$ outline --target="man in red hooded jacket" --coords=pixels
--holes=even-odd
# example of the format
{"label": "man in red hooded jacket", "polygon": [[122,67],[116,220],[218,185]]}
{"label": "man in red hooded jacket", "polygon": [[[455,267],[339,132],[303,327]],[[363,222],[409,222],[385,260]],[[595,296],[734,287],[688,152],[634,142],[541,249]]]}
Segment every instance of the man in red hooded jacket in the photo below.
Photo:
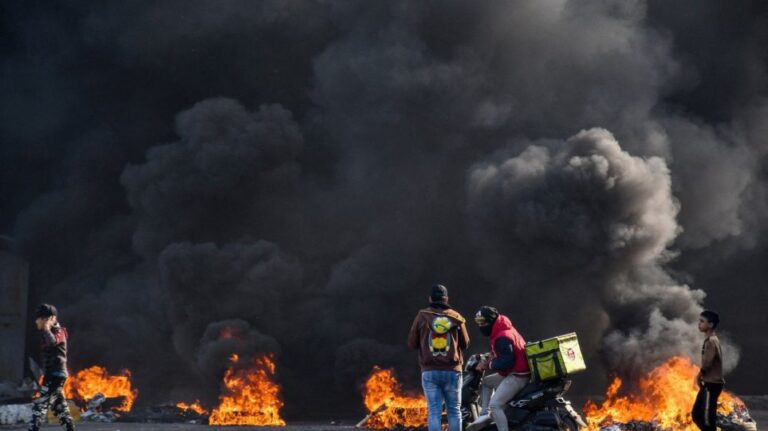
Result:
{"label": "man in red hooded jacket", "polygon": [[504,409],[505,405],[514,398],[517,393],[526,386],[530,379],[530,371],[525,353],[525,340],[514,327],[508,317],[500,314],[495,307],[484,306],[476,313],[475,320],[482,334],[490,337],[490,360],[481,362],[478,366],[478,370],[487,370],[496,372],[485,377],[482,382],[482,402],[484,412],[489,412],[499,431],[508,431],[508,424]]}

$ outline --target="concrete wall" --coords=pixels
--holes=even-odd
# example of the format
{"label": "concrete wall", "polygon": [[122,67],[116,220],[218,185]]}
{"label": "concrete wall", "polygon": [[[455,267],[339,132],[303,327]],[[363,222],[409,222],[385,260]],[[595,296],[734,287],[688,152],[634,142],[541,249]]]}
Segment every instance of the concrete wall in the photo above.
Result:
{"label": "concrete wall", "polygon": [[28,263],[0,244],[0,380],[20,381],[23,377],[25,362],[25,335],[27,320],[28,283]]}

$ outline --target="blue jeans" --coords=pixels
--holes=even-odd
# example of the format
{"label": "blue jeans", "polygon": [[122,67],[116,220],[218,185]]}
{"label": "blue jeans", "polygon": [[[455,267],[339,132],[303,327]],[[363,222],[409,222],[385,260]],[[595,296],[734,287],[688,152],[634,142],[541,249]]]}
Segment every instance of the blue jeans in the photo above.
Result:
{"label": "blue jeans", "polygon": [[461,431],[461,415],[460,410],[462,377],[460,372],[452,371],[424,371],[422,374],[422,385],[426,396],[428,407],[428,431],[441,431],[442,407],[445,402],[448,420],[448,431]]}

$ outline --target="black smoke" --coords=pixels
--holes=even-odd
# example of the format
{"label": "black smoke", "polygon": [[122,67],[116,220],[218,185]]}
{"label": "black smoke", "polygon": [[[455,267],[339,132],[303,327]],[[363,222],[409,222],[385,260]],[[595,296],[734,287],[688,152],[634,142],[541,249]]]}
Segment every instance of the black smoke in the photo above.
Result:
{"label": "black smoke", "polygon": [[[591,371],[576,383],[583,392],[600,390],[607,370],[634,374],[672,353],[690,353],[700,340],[690,324],[702,306],[717,309],[743,359],[728,379],[734,390],[754,393],[766,385],[759,361],[768,351],[751,337],[768,327],[765,315],[766,186],[766,19],[768,12],[759,2],[563,1],[484,2],[252,2],[231,0],[111,3],[13,1],[2,5],[0,156],[0,232],[16,237],[20,252],[31,262],[33,299],[57,303],[73,335],[72,368],[101,364],[132,369],[143,403],[217,396],[217,378],[231,353],[275,352],[289,417],[352,414],[360,408],[358,385],[374,363],[396,366],[410,384],[418,384],[415,357],[403,347],[410,321],[434,282],[446,284],[458,309],[466,315],[484,303],[497,303],[530,339],[579,329]],[[481,350],[485,341],[474,331],[474,348]],[[735,364],[736,347],[725,352]]]}
{"label": "black smoke", "polygon": [[[599,345],[609,367],[632,377],[676,354],[695,357],[700,348],[696,325],[705,293],[677,283],[663,268],[674,256],[668,247],[681,230],[676,221],[679,205],[672,195],[669,169],[662,158],[652,157],[645,159],[633,156],[623,150],[610,132],[603,129],[592,129],[578,133],[565,142],[545,142],[544,146],[532,145],[517,156],[499,155],[496,160],[476,166],[471,171],[467,189],[469,221],[479,248],[485,251],[484,269],[501,284],[508,284],[505,294],[514,293],[519,307],[542,309],[543,327],[552,333],[562,329],[563,320],[576,325],[588,346]],[[739,349],[727,344],[726,370],[731,370],[738,361]],[[541,294],[527,295],[530,286],[537,286]]]}

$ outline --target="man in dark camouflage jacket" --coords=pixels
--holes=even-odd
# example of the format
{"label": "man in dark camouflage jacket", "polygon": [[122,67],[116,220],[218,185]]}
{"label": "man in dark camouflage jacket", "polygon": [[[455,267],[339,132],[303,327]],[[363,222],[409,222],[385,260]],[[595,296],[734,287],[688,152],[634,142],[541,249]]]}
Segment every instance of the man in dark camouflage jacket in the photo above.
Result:
{"label": "man in dark camouflage jacket", "polygon": [[38,431],[47,418],[47,412],[50,407],[67,431],[74,431],[75,427],[63,391],[64,385],[68,377],[66,364],[67,360],[67,332],[65,328],[61,327],[57,319],[57,310],[53,305],[43,304],[37,308],[35,315],[37,327],[40,331],[42,342],[42,362],[44,370],[44,376],[39,398],[35,399],[33,403],[33,416],[29,427],[29,431]]}

